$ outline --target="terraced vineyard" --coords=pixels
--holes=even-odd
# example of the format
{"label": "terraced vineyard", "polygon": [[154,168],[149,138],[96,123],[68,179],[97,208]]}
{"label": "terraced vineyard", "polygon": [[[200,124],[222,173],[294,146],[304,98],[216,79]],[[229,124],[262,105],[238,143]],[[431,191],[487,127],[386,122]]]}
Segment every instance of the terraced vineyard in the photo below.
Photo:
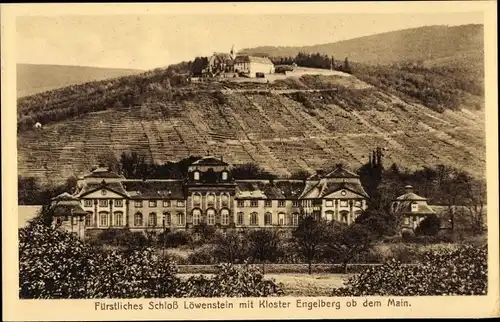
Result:
{"label": "terraced vineyard", "polygon": [[[88,171],[105,155],[114,155],[118,158],[121,153],[135,151],[146,155],[149,160],[159,163],[178,160],[193,155],[215,154],[223,156],[224,160],[232,164],[256,162],[269,171],[284,176],[301,169],[309,171],[341,162],[355,169],[367,161],[370,151],[377,146],[385,148],[386,164],[396,163],[411,169],[441,163],[464,168],[481,177],[485,164],[484,127],[484,110],[466,110],[438,112],[421,105],[406,102],[400,98],[375,88],[357,98],[361,108],[343,93],[302,91],[309,103],[294,97],[298,92],[238,89],[218,91],[199,91],[190,88],[188,95],[180,100],[158,100],[131,107],[110,107],[46,125],[41,129],[20,130],[18,142],[18,166],[20,175],[38,177],[44,182],[50,178],[56,181],[63,180],[71,175],[80,175]],[[350,91],[366,91],[358,87],[352,87]]]}

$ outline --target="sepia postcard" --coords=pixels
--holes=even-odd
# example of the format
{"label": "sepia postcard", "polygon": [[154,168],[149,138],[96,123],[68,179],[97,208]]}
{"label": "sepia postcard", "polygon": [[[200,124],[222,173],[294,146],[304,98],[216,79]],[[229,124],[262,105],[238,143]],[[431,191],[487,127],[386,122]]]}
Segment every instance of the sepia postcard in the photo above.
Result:
{"label": "sepia postcard", "polygon": [[1,5],[2,149],[3,321],[33,321],[321,319],[435,317],[499,317],[499,276],[497,22],[495,1],[365,2],[299,3],[15,4]]}

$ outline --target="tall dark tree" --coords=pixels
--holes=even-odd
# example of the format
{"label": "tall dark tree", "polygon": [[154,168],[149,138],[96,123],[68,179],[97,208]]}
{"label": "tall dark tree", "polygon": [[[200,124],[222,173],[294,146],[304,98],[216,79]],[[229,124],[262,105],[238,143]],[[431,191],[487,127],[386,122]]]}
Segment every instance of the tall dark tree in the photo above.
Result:
{"label": "tall dark tree", "polygon": [[262,273],[265,274],[265,261],[273,261],[277,259],[280,255],[280,248],[279,250],[280,238],[279,233],[275,230],[270,230],[260,229],[258,230],[253,230],[248,233],[248,242],[249,250],[248,248],[249,255],[252,260],[256,260],[262,264]]}
{"label": "tall dark tree", "polygon": [[380,240],[385,235],[393,235],[399,230],[399,222],[398,218],[389,213],[383,212],[376,210],[367,210],[362,213],[351,225],[335,224],[328,237],[328,241],[324,255],[329,258],[333,263],[342,263],[344,271],[347,274],[347,265],[355,258],[370,251],[376,242]]}
{"label": "tall dark tree", "polygon": [[202,74],[202,72],[208,65],[208,58],[206,57],[196,57],[191,65],[191,72],[194,76],[198,76]]}
{"label": "tall dark tree", "polygon": [[296,229],[292,232],[293,240],[295,244],[297,252],[305,259],[308,265],[308,273],[312,274],[312,262],[317,259],[324,250],[325,243],[328,235],[327,224],[326,222],[311,215],[302,215],[299,219],[299,224]]}
{"label": "tall dark tree", "polygon": [[135,152],[130,153],[132,154],[122,153],[120,160],[120,173],[127,178],[143,179],[147,178],[153,171],[153,166],[147,162],[145,156],[139,154]]}
{"label": "tall dark tree", "polygon": [[346,57],[343,64],[343,68],[342,68],[344,72],[348,73],[352,73],[352,71],[348,58]]}
{"label": "tall dark tree", "polygon": [[242,259],[246,257],[247,249],[246,239],[242,237],[239,233],[233,230],[228,230],[225,235],[221,234],[217,234],[214,239],[214,255],[216,259],[220,262],[228,262],[234,264],[237,260]]}
{"label": "tall dark tree", "polygon": [[437,215],[433,214],[428,216],[423,220],[422,221],[416,229],[414,234],[418,236],[421,235],[434,236],[438,233],[440,228],[441,222]]}
{"label": "tall dark tree", "polygon": [[234,167],[231,171],[231,173],[234,179],[275,179],[276,176],[268,172],[263,169],[258,165],[253,163],[245,163],[247,164],[238,165]]}
{"label": "tall dark tree", "polygon": [[384,206],[380,196],[380,192],[378,190],[379,185],[381,184],[383,171],[383,165],[382,161],[383,155],[381,147],[377,147],[369,156],[369,161],[361,167],[358,171],[363,186],[367,193],[370,197],[371,207],[378,208],[383,208]]}

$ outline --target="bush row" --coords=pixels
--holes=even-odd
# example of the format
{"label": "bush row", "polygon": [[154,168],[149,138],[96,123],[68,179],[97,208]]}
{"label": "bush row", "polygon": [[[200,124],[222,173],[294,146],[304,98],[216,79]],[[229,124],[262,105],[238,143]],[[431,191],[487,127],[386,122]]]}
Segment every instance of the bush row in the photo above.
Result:
{"label": "bush row", "polygon": [[250,297],[269,296],[277,296],[282,294],[281,287],[272,280],[265,280],[257,268],[247,265],[236,267],[229,265],[219,265],[213,277],[196,276],[183,280],[177,276],[177,268],[174,263],[163,257],[157,255],[153,249],[105,251],[87,244],[64,232],[55,230],[35,220],[27,227],[19,230],[19,296],[23,299],[140,298],[191,297],[210,297],[214,296],[227,297],[246,296]]}

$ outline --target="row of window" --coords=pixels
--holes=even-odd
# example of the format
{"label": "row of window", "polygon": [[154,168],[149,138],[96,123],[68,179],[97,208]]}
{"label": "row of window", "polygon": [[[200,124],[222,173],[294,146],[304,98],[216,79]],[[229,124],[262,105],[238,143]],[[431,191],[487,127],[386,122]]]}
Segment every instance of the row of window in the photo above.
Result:
{"label": "row of window", "polygon": [[[295,213],[291,214],[279,213],[278,216],[278,225],[298,226],[299,214]],[[255,226],[259,225],[259,221],[258,214],[254,212],[250,214],[249,223],[251,226]],[[268,212],[264,214],[264,225],[272,225],[273,220],[272,219],[272,213]],[[237,215],[237,225],[244,225],[244,213],[240,212]]]}
{"label": "row of window", "polygon": [[[99,212],[99,227],[118,226],[116,227],[124,226],[124,218],[122,212],[115,212],[111,218],[108,212]],[[159,226],[157,213],[150,213],[147,219],[147,225],[150,226],[155,227]],[[174,217],[176,226],[185,226],[185,216],[183,213],[179,213]],[[136,213],[134,216],[134,226],[143,226],[143,215],[140,213]],[[169,213],[165,213],[163,219],[162,226],[171,226],[172,222],[172,217]],[[90,211],[86,217],[86,226],[91,226],[92,222],[92,214]]]}
{"label": "row of window", "polygon": [[[250,207],[257,208],[258,206],[259,200],[250,200],[249,203]],[[244,200],[238,200],[237,203],[237,207],[241,208],[245,207],[245,204],[249,204]],[[278,200],[278,207],[282,208],[286,206],[286,201],[284,200]],[[264,203],[264,207],[272,207],[272,200],[265,200]],[[299,207],[300,205],[299,201],[295,200],[292,203],[293,207]]]}
{"label": "row of window", "polygon": [[[198,171],[194,171],[193,177],[196,181],[200,180],[200,172]],[[222,174],[222,180],[224,181],[228,180],[228,173],[227,171],[223,171]]]}
{"label": "row of window", "polygon": [[[98,202],[99,206],[102,207],[108,207],[111,201],[112,203],[113,201],[114,200],[103,199],[99,199]],[[92,207],[94,203],[94,200],[92,199],[84,199],[84,206],[87,207]],[[123,200],[119,199],[115,199],[114,202],[114,207],[123,207]]]}
{"label": "row of window", "polygon": [[[110,201],[113,202],[113,200],[103,199],[99,199],[99,207],[108,207]],[[201,205],[201,195],[195,194],[193,197],[193,204],[197,206]],[[207,197],[207,204],[211,205],[215,204],[215,195],[209,194]],[[84,199],[84,207],[92,207],[93,203],[93,199]],[[227,205],[229,201],[229,197],[226,195],[221,195],[221,201],[223,205]],[[135,200],[133,205],[137,208],[143,208],[143,200]],[[123,207],[123,200],[117,199],[114,202],[114,207]],[[258,200],[250,200],[249,207],[258,208]],[[150,208],[157,207],[157,200],[149,200],[148,204]],[[164,200],[163,203],[163,207],[171,207],[174,201]],[[237,207],[241,208],[245,207],[245,200],[237,200]],[[272,207],[272,200],[264,200],[264,207]],[[286,204],[286,200],[278,200],[278,207],[283,208]],[[346,200],[340,200],[340,207],[348,207],[348,201]],[[184,201],[180,200],[176,202],[176,207],[184,207]],[[326,207],[333,207],[333,200],[326,200]],[[292,207],[299,207],[300,203],[296,199],[292,203]],[[355,201],[354,206],[357,207],[361,207],[361,201]],[[413,204],[412,209],[413,211]]]}
{"label": "row of window", "polygon": [[[197,206],[201,205],[201,201],[202,197],[200,193],[194,193],[192,196],[193,204]],[[208,193],[206,197],[206,201],[208,205],[212,205],[215,204],[216,198],[215,194],[211,193]],[[229,204],[229,194],[225,193],[221,195],[221,202],[224,206]]]}
{"label": "row of window", "polygon": [[[199,225],[201,222],[202,214],[200,209],[194,209],[192,213],[193,215],[193,225]],[[215,225],[215,210],[213,209],[208,209],[207,212],[207,224],[210,225]],[[224,225],[228,225],[229,223],[229,210],[227,209],[222,209],[221,212],[221,224]]]}
{"label": "row of window", "polygon": [[[99,207],[108,207],[110,204],[110,202],[113,202],[114,207],[123,207],[123,200],[119,199],[112,200],[104,199],[99,199],[98,201]],[[94,199],[84,199],[84,207],[92,207],[94,203]],[[171,207],[175,201],[167,200],[162,200],[163,207]],[[139,208],[143,207],[143,200],[134,200],[134,207]],[[152,208],[157,207],[158,203],[156,200],[149,200],[148,203],[149,207]],[[177,207],[184,207],[185,205],[184,200],[179,200],[175,202]]]}
{"label": "row of window", "polygon": [[[122,212],[115,212],[111,218],[108,212],[99,212],[99,227],[118,226],[124,226],[124,217]],[[294,226],[298,225],[299,217],[299,213],[290,214],[278,213],[278,224],[283,225]],[[174,224],[178,226],[185,226],[185,217],[183,213],[179,213],[173,218],[170,213],[165,213],[163,217],[163,221],[161,226],[172,226],[172,219],[176,219],[175,220]],[[156,213],[150,213],[147,219],[147,225],[153,227],[159,227],[158,216]],[[229,225],[230,221],[229,211],[226,209],[221,210],[221,225]],[[207,211],[207,225],[215,225],[215,212],[212,208]],[[259,221],[258,214],[254,212],[249,215],[249,224],[252,226],[259,226]],[[134,216],[134,226],[143,226],[144,222],[142,213],[136,213]],[[197,210],[193,210],[193,225],[199,225],[201,222],[201,211]],[[264,218],[264,225],[272,225],[272,213],[265,213]],[[237,215],[237,225],[245,225],[244,213],[240,212]],[[92,226],[92,214],[90,211],[86,218],[86,226]]]}
{"label": "row of window", "polygon": [[[348,207],[349,204],[347,200],[340,200],[339,205],[341,207]],[[333,207],[334,205],[334,204],[333,200],[326,200],[325,205],[327,207]],[[361,207],[362,205],[361,201],[357,200],[355,201],[354,202],[354,206],[357,207]]]}

